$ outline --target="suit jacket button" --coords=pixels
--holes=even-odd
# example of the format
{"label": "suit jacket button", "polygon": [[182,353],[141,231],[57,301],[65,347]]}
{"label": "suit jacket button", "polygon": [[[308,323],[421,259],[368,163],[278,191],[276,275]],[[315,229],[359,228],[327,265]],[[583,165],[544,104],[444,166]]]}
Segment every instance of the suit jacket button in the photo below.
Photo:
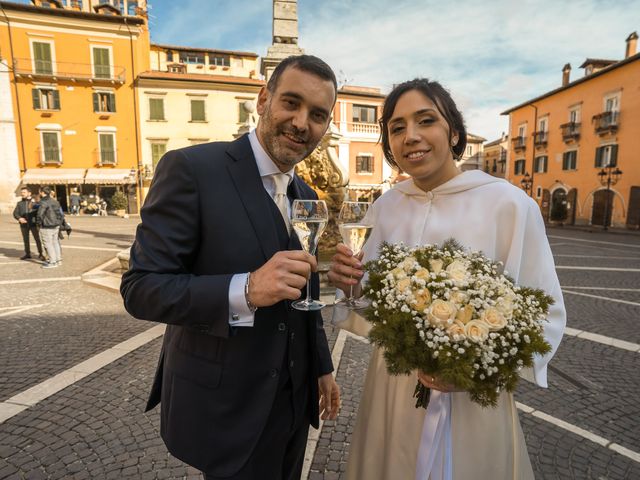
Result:
{"label": "suit jacket button", "polygon": [[278,370],[276,369],[271,369],[269,373],[272,378],[274,378],[278,376]]}
{"label": "suit jacket button", "polygon": [[293,332],[291,332],[290,336],[290,340],[293,341],[294,341],[295,337],[295,333]]}
{"label": "suit jacket button", "polygon": [[295,363],[294,362],[292,359],[289,364],[289,367],[292,368],[293,368]]}
{"label": "suit jacket button", "polygon": [[284,331],[286,330],[286,326],[285,323],[279,323],[278,326],[278,330],[280,331]]}

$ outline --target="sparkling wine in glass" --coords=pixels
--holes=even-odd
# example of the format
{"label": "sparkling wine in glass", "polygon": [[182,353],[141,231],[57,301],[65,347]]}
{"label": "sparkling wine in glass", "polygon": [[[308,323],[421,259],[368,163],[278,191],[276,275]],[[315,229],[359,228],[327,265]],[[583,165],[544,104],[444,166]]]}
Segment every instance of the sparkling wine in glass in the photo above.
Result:
{"label": "sparkling wine in glass", "polygon": [[[291,213],[291,224],[304,250],[312,255],[315,255],[320,237],[325,229],[328,221],[328,210],[325,202],[321,200],[294,200]],[[299,310],[307,311],[318,310],[324,307],[325,304],[311,298],[310,279],[307,279],[307,294],[306,299],[297,301],[292,303],[292,307]]]}
{"label": "sparkling wine in glass", "polygon": [[[371,204],[368,202],[344,202],[339,213],[338,222],[339,229],[343,242],[350,248],[354,255],[360,254],[364,245],[370,234],[373,226],[366,215]],[[359,309],[364,308],[369,305],[365,300],[353,298],[353,285],[351,285],[348,297],[342,299],[337,302],[350,309]]]}

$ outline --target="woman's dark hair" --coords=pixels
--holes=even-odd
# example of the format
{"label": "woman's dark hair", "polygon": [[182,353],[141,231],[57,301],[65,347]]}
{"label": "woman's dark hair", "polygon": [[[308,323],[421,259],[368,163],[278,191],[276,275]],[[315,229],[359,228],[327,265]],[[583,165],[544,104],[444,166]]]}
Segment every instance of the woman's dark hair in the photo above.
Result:
{"label": "woman's dark hair", "polygon": [[467,134],[463,117],[449,93],[440,83],[423,78],[416,79],[404,82],[394,87],[385,100],[381,117],[379,121],[381,132],[380,140],[386,160],[392,167],[399,169],[391,151],[387,126],[399,99],[405,93],[412,90],[420,92],[432,101],[449,126],[449,145],[455,133],[459,137],[456,145],[451,147],[454,158],[460,158],[465,151],[467,140]]}

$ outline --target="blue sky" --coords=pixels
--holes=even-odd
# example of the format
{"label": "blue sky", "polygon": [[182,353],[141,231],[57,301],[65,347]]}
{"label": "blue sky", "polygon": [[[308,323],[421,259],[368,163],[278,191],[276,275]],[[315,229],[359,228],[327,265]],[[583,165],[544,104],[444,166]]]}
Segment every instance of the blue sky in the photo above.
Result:
{"label": "blue sky", "polygon": [[[499,115],[503,110],[560,86],[563,64],[572,63],[572,80],[584,74],[578,67],[587,58],[622,59],[625,51],[625,38],[633,31],[640,31],[640,0],[521,0],[517,2],[502,0],[459,0],[455,2],[428,0],[298,0],[300,45],[308,53],[320,56],[332,66],[342,81],[352,84],[380,87],[385,94],[396,83],[419,76],[436,79],[451,91],[465,117],[469,131],[493,140],[509,127],[507,118]],[[271,42],[272,0],[149,0],[152,42],[189,46],[249,51],[264,55]]]}

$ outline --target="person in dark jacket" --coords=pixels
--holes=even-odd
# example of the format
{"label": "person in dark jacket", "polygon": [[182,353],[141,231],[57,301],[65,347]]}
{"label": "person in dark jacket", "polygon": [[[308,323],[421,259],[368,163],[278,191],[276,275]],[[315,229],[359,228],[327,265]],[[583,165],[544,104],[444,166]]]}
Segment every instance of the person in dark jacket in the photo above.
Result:
{"label": "person in dark jacket", "polygon": [[51,188],[47,186],[40,189],[41,198],[40,203],[37,213],[37,222],[40,228],[40,232],[45,249],[49,258],[48,262],[43,265],[42,268],[53,268],[58,267],[61,263],[61,249],[58,237],[60,227],[63,222],[63,215],[60,205],[57,200],[51,197]]}
{"label": "person in dark jacket", "polygon": [[36,210],[34,206],[35,203],[30,191],[27,187],[23,187],[20,192],[22,198],[17,203],[12,215],[19,223],[24,244],[24,249],[25,253],[20,259],[24,261],[31,258],[29,231],[32,234],[35,240],[40,260],[45,260],[43,253],[42,245],[36,220]]}

